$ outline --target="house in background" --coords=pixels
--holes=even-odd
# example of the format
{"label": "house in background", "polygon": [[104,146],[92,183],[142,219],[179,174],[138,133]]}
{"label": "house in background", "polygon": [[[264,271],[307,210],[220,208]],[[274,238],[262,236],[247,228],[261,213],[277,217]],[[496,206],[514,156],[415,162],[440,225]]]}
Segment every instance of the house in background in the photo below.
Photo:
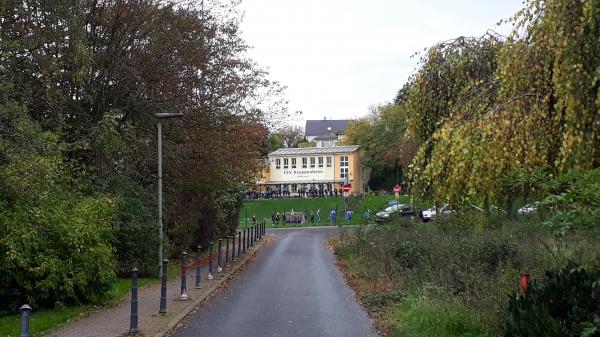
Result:
{"label": "house in background", "polygon": [[293,196],[302,189],[307,190],[312,189],[330,191],[334,189],[338,190],[346,183],[351,184],[351,194],[362,194],[365,190],[369,180],[370,170],[364,168],[361,163],[361,152],[356,144],[349,146],[314,147],[300,148],[281,148],[268,154],[268,165],[256,185],[260,191],[268,189],[289,191]]}
{"label": "house in background", "polygon": [[317,147],[329,147],[336,146],[337,142],[341,142],[344,137],[344,133],[345,129],[352,120],[332,120],[325,119],[321,120],[307,120],[305,128],[305,137],[310,142],[315,142]]}

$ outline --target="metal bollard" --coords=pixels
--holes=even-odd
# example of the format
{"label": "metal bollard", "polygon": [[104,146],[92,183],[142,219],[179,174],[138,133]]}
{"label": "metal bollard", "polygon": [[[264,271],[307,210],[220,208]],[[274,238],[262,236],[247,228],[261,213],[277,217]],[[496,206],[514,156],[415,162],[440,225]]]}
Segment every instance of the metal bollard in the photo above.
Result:
{"label": "metal bollard", "polygon": [[229,252],[230,236],[226,236],[225,256],[225,266],[229,266]]}
{"label": "metal bollard", "polygon": [[129,335],[135,335],[139,333],[138,326],[138,301],[137,297],[138,293],[138,288],[137,284],[138,276],[138,271],[137,267],[132,269],[131,290],[131,309],[130,324]]}
{"label": "metal bollard", "polygon": [[236,253],[235,255],[236,247],[236,234],[237,233],[233,232],[231,237],[232,239],[232,246],[231,259],[232,263],[236,261]]}
{"label": "metal bollard", "polygon": [[251,244],[249,245],[253,246],[255,242],[255,226],[253,226],[251,230]]}
{"label": "metal bollard", "polygon": [[249,228],[248,228],[245,230],[246,234],[246,248],[249,248],[250,244],[249,245],[250,241]]}
{"label": "metal bollard", "polygon": [[201,287],[201,260],[200,262],[201,256],[201,247],[199,244],[197,247],[196,270],[196,277],[194,289],[200,289]]}
{"label": "metal bollard", "polygon": [[21,313],[21,332],[20,337],[29,337],[29,331],[30,313],[32,309],[28,304],[25,304],[20,307]]}
{"label": "metal bollard", "polygon": [[238,246],[237,257],[239,257],[241,253],[242,241],[242,232],[240,231],[238,231]]}
{"label": "metal bollard", "polygon": [[251,247],[252,245],[251,232],[251,228],[248,228],[248,234],[247,232],[248,242],[248,247]]}
{"label": "metal bollard", "polygon": [[181,261],[181,284],[180,299],[182,300],[186,300],[188,299],[187,292],[187,252],[184,251],[182,254]]}
{"label": "metal bollard", "polygon": [[212,266],[213,256],[214,243],[215,242],[211,241],[209,247],[209,265],[208,280],[213,280]]}
{"label": "metal bollard", "polygon": [[217,261],[217,272],[221,272],[222,270],[222,245],[223,241],[221,238],[218,240],[218,244]]}
{"label": "metal bollard", "polygon": [[167,269],[168,261],[167,259],[163,259],[163,269],[162,267],[163,273],[161,282],[161,286],[160,305],[159,314],[166,314],[167,310],[166,309],[166,304],[167,282]]}
{"label": "metal bollard", "polygon": [[243,247],[242,245],[243,251],[241,252],[245,253],[246,249],[246,242],[247,244],[246,235],[246,230],[245,228],[242,232],[243,236]]}

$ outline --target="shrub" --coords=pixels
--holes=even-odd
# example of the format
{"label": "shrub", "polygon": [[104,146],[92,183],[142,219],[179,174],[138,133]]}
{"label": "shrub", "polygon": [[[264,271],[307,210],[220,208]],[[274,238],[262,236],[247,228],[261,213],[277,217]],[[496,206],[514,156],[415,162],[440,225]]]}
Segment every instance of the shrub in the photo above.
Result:
{"label": "shrub", "polygon": [[487,238],[483,239],[477,252],[479,261],[485,268],[488,273],[495,272],[502,263],[517,267],[519,263],[518,259],[519,257],[519,252],[515,243],[514,244],[514,239],[502,237],[488,236]]}
{"label": "shrub", "polygon": [[510,337],[546,336],[551,337],[573,337],[577,336],[596,337],[600,336],[600,267],[596,265],[588,268],[571,263],[564,268],[548,271],[544,280],[538,282],[534,281],[529,287],[525,295],[511,298],[505,316],[506,331],[505,336]]}
{"label": "shrub", "polygon": [[425,256],[427,252],[420,241],[408,240],[406,241],[400,241],[396,244],[395,253],[395,258],[399,265],[404,268],[411,269],[417,266]]}
{"label": "shrub", "polygon": [[0,310],[13,311],[25,302],[35,307],[52,307],[60,303],[72,304],[93,301],[110,289],[115,277],[116,262],[114,258],[112,248],[108,243],[112,233],[110,221],[114,213],[114,206],[111,201],[103,198],[79,198],[72,195],[65,199],[60,196],[50,194],[47,201],[31,210],[27,207],[18,207],[12,211],[0,214],[0,226],[3,234],[0,238],[0,300]]}

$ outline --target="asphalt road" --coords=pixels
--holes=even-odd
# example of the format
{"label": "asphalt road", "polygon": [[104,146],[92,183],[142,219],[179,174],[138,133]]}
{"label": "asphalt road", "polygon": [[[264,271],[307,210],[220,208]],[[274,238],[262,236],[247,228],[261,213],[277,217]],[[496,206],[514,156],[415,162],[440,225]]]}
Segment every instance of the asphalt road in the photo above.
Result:
{"label": "asphalt road", "polygon": [[326,238],[337,233],[337,229],[329,228],[308,228],[272,230],[267,233],[275,237],[273,241],[265,246],[254,263],[250,265],[224,289],[197,312],[192,315],[189,320],[174,336],[242,337],[295,336],[293,337],[344,336],[353,337],[378,336],[366,312],[355,300],[353,291],[346,284],[342,274],[335,264],[335,257],[325,244]]}

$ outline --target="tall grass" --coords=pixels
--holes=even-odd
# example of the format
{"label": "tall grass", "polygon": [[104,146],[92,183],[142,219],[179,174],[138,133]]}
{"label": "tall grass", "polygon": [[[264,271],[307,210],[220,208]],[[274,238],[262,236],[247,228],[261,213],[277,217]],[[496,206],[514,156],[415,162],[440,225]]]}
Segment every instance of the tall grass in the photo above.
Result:
{"label": "tall grass", "polygon": [[432,223],[416,223],[407,219],[394,223],[364,226],[347,230],[337,240],[336,253],[347,269],[350,282],[357,290],[358,294],[383,326],[392,329],[395,336],[483,336],[502,335],[503,329],[502,316],[505,310],[509,296],[517,293],[521,273],[527,272],[535,279],[545,278],[545,271],[565,264],[569,259],[578,260],[592,259],[599,251],[600,243],[573,234],[564,238],[558,238],[540,230],[533,218],[509,219],[488,218],[480,214],[462,213],[456,216],[439,219]]}

